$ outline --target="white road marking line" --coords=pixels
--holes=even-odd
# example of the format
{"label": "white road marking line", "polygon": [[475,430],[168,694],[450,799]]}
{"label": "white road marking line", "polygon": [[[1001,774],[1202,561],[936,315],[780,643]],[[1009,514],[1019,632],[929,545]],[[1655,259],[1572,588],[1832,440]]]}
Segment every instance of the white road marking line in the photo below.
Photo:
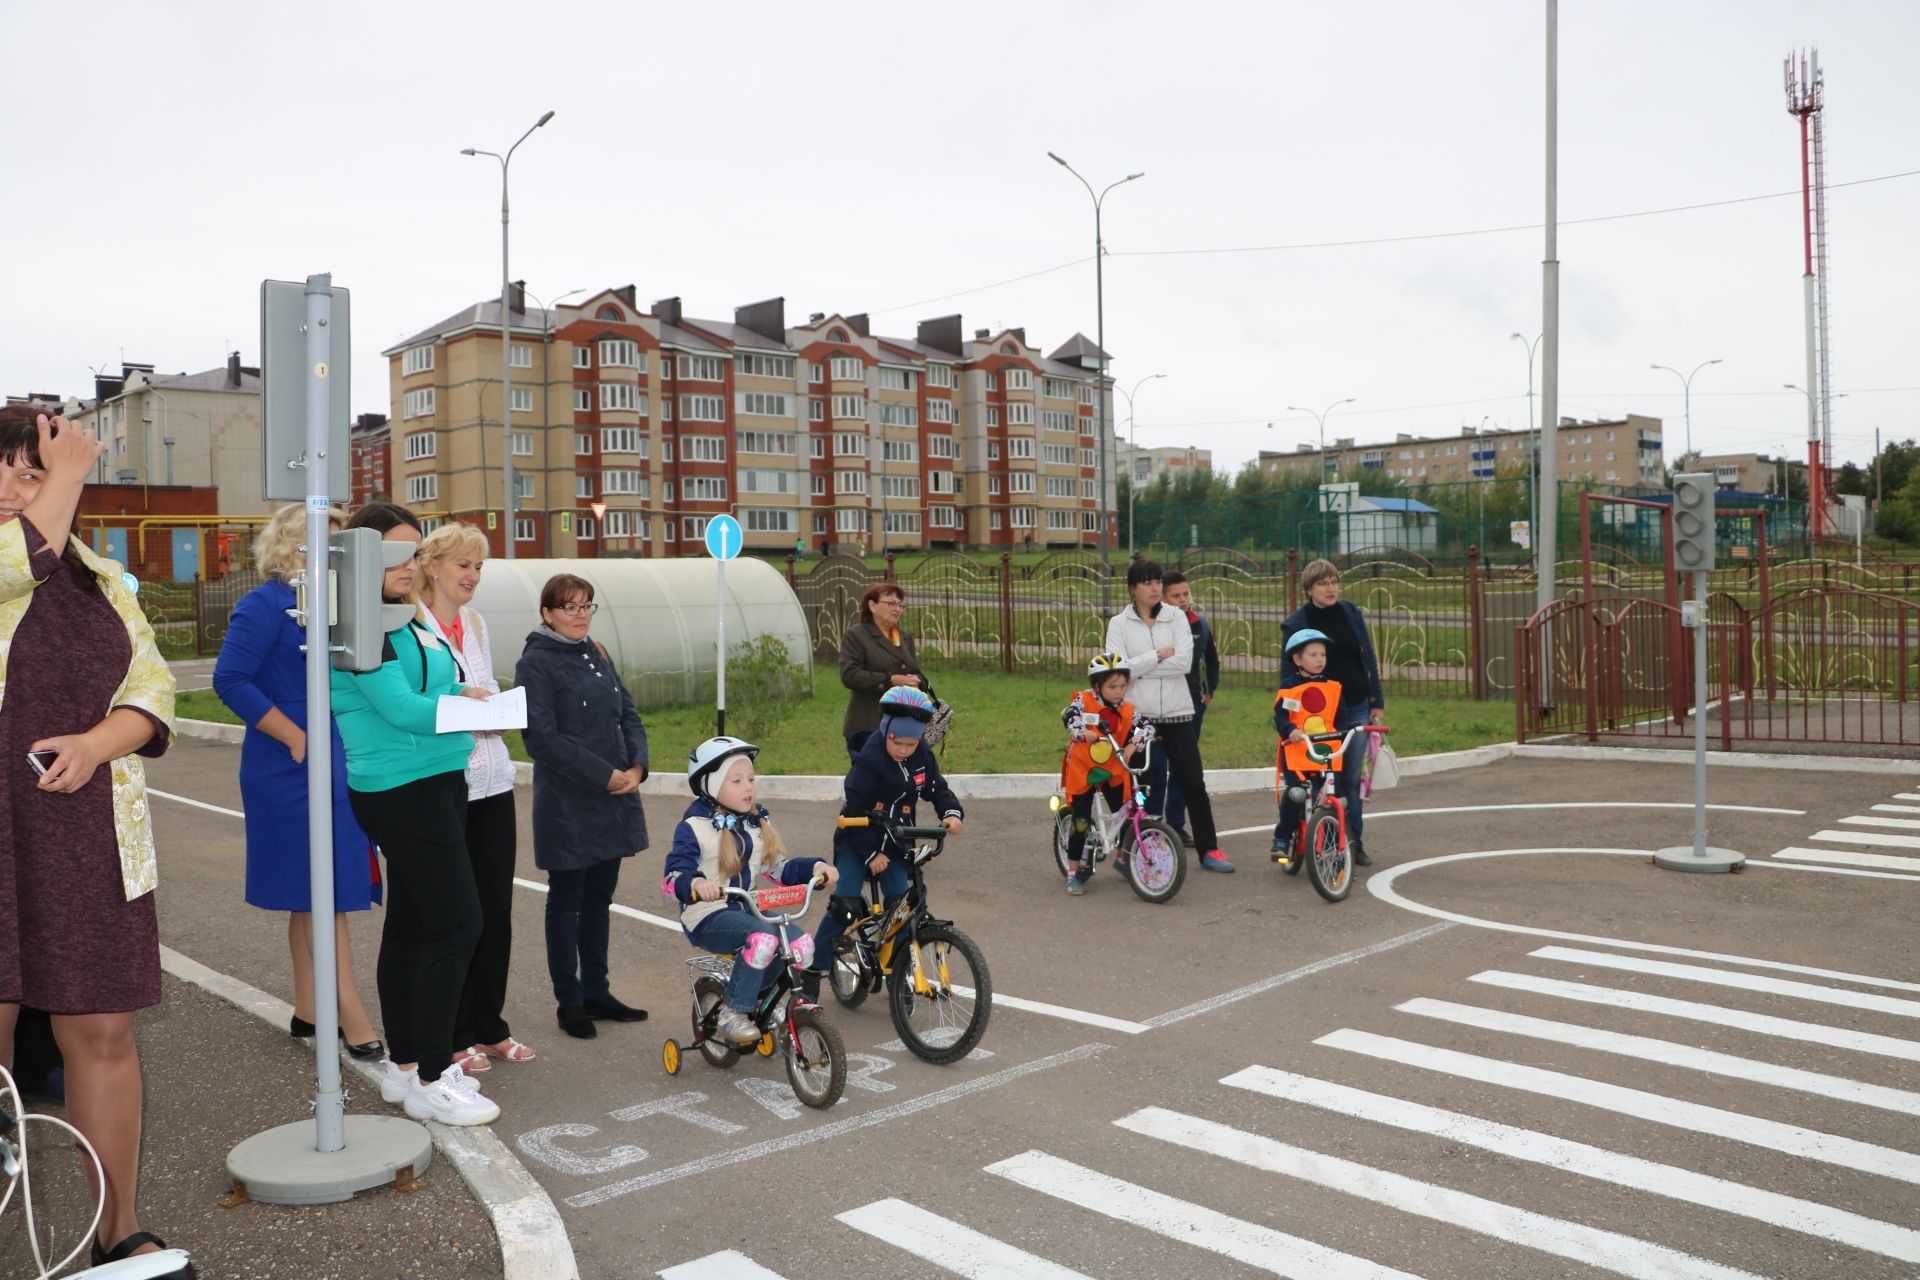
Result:
{"label": "white road marking line", "polygon": [[706,1156],[649,1174],[619,1181],[568,1197],[568,1205],[581,1209],[655,1186],[787,1151],[922,1112],[996,1087],[1033,1074],[1093,1057],[1111,1046],[1096,1042],[1007,1068],[860,1115],[852,1116],[777,1138]]}
{"label": "white road marking line", "polygon": [[1910,801],[1920,801],[1920,793],[1896,793],[1893,798],[1897,800]]}
{"label": "white road marking line", "polygon": [[1913,1018],[1920,1018],[1920,1001],[1826,987],[1808,983],[1726,971],[1691,965],[1549,945],[1529,953],[1533,957],[1673,978]]}
{"label": "white road marking line", "polygon": [[1857,832],[1828,829],[1816,832],[1809,838],[1839,843],[1859,844],[1889,848],[1920,849],[1920,836]]}
{"label": "white road marking line", "polygon": [[[1538,802],[1437,807],[1376,811],[1368,807],[1363,814],[1366,822],[1396,817],[1501,811],[1580,809],[1694,809],[1693,802]],[[1800,809],[1724,804],[1708,804],[1708,810],[1788,816],[1805,816],[1806,811]],[[1271,832],[1272,824],[1217,831],[1218,836],[1242,835],[1257,832]]]}
{"label": "white road marking line", "polygon": [[[668,929],[678,933],[683,932],[678,921],[649,913],[618,903],[612,903],[609,908],[611,913],[634,919]],[[540,882],[516,876],[512,882],[518,887],[543,894],[550,892],[549,886]]]}
{"label": "white road marking line", "polygon": [[1554,1071],[1350,1029],[1342,1029],[1318,1038],[1314,1043],[1388,1061],[1589,1106],[1658,1124],[1705,1134],[1920,1185],[1920,1155],[1813,1130]]}
{"label": "white road marking line", "polygon": [[226,808],[157,789],[149,786],[145,789],[148,796],[171,800],[186,805],[226,816],[244,819],[245,815],[242,811]]}
{"label": "white road marking line", "polygon": [[1469,1230],[1485,1236],[1642,1280],[1747,1280],[1752,1274],[1634,1237],[1579,1224],[1320,1153],[1158,1107],[1147,1107],[1115,1122],[1119,1127],[1257,1169],[1291,1177],[1364,1199],[1370,1207],[1383,1206]]}
{"label": "white road marking line", "polygon": [[1920,1261],[1920,1232],[1811,1201],[1525,1129],[1265,1067],[1251,1067],[1222,1079],[1223,1084],[1353,1117],[1435,1137],[1633,1189],[1734,1214],[1905,1261]]}
{"label": "white road marking line", "polygon": [[1323,1280],[1420,1280],[1411,1274],[1206,1208],[1035,1150],[986,1166],[986,1172],[1074,1205],[1137,1226],[1183,1244],[1196,1246],[1275,1275]]}
{"label": "white road marking line", "polygon": [[1920,1042],[1656,995],[1502,971],[1485,971],[1470,976],[1469,981],[1622,1009],[1693,1020],[1766,1035],[1920,1063]]}
{"label": "white road marking line", "polygon": [[1367,958],[1434,935],[1451,927],[1444,923],[1424,927],[1398,936],[1319,960],[1297,968],[1147,1019],[1147,1028],[1157,1028],[1204,1014],[1297,980],[1316,975],[1329,969],[1354,961]]}
{"label": "white road marking line", "polygon": [[1059,1265],[899,1199],[888,1198],[836,1216],[839,1221],[949,1271],[972,1280],[1087,1280],[1086,1274]]}
{"label": "white road marking line", "polygon": [[1874,811],[1910,814],[1920,814],[1920,806],[1881,803],[1870,806]]}
{"label": "white road marking line", "polygon": [[1662,1040],[1428,998],[1415,998],[1394,1006],[1399,1011],[1461,1025],[1501,1032],[1792,1090],[1912,1116],[1920,1116],[1920,1093],[1723,1053]]}
{"label": "white road marking line", "polygon": [[[1555,846],[1463,852],[1418,860],[1379,870],[1363,882],[1369,894],[1410,912],[1498,932],[1608,946],[1623,950],[1682,957],[1804,975],[1812,977],[1920,992],[1920,983],[1850,973],[1747,956],[1691,949],[1630,939],[1606,937],[1474,917],[1405,898],[1394,886],[1400,877],[1418,870],[1456,862],[1502,857],[1565,854],[1627,856],[1647,860],[1653,856],[1652,850],[1612,847]],[[1835,868],[1819,869],[1819,873],[1876,878],[1907,879],[1890,873]],[[1789,863],[1750,859],[1746,865],[1807,872],[1817,869]]]}
{"label": "white road marking line", "polygon": [[744,1254],[733,1250],[727,1250],[657,1272],[661,1280],[785,1280],[781,1275],[756,1263]]}
{"label": "white road marking line", "polygon": [[1847,816],[1839,819],[1839,823],[1862,826],[1883,827],[1900,830],[1920,830],[1920,820],[1908,818],[1891,818],[1864,816]]}
{"label": "white road marking line", "polygon": [[1778,861],[1749,858],[1744,865],[1748,868],[1758,867],[1789,871],[1846,877],[1914,881],[1920,877],[1889,872],[1849,868],[1841,866],[1807,865],[1792,861]]}
{"label": "white road marking line", "polygon": [[1796,847],[1789,847],[1772,854],[1774,858],[1851,866],[1858,866],[1920,873],[1920,858],[1862,852],[1843,852]]}

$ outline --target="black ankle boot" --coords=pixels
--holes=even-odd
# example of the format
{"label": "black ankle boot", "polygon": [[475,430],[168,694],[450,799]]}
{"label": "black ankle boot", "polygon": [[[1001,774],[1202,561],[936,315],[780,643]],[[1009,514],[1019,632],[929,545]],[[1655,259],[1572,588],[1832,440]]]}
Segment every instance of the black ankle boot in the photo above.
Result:
{"label": "black ankle boot", "polygon": [[575,1038],[588,1039],[597,1037],[597,1029],[591,1016],[584,1006],[560,1006],[557,1010],[557,1019],[559,1027],[568,1035]]}

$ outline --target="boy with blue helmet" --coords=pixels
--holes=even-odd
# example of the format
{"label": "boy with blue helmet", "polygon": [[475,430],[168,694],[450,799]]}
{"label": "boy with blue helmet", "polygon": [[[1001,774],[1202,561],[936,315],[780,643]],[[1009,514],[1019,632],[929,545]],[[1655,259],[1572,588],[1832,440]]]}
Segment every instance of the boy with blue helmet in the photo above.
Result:
{"label": "boy with blue helmet", "polygon": [[1317,628],[1303,628],[1290,634],[1284,646],[1282,687],[1276,697],[1273,722],[1280,739],[1278,767],[1282,798],[1271,850],[1274,862],[1287,867],[1296,852],[1289,847],[1302,819],[1304,791],[1302,773],[1340,767],[1338,744],[1311,743],[1312,734],[1332,732],[1341,694],[1340,683],[1326,676],[1330,638]]}

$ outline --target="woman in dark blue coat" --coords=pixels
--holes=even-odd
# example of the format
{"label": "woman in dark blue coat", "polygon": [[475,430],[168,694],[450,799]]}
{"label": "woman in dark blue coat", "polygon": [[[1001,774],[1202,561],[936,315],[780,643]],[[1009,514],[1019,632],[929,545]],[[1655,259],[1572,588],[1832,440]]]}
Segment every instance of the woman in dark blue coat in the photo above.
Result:
{"label": "woman in dark blue coat", "polygon": [[609,911],[623,860],[648,847],[647,831],[638,791],[648,772],[647,735],[630,696],[604,649],[587,635],[596,606],[592,584],[573,574],[557,574],[545,584],[541,597],[542,626],[529,634],[514,679],[526,692],[529,718],[523,741],[534,762],[533,821],[535,864],[550,875],[545,917],[548,959],[560,1027],[573,1037],[593,1038],[596,1020],[640,1021],[647,1011],[624,1004],[611,994],[608,981]]}
{"label": "woman in dark blue coat", "polygon": [[[308,825],[308,783],[305,763],[307,712],[303,629],[287,613],[296,600],[289,578],[302,567],[305,511],[297,504],[281,508],[267,523],[254,546],[256,559],[266,580],[240,600],[233,613],[213,673],[213,687],[222,701],[246,726],[239,773],[246,834],[245,900],[255,908],[290,912],[288,936],[294,971],[294,1013],[289,1030],[296,1038],[313,1035],[314,990]],[[332,822],[335,906],[338,913],[364,911],[381,901],[381,886],[371,844],[349,807],[344,749],[336,728],[331,736],[333,760]],[[358,993],[344,915],[335,915],[339,1028],[355,1056],[376,1057],[383,1051]],[[337,509],[331,517],[336,528],[345,518]]]}

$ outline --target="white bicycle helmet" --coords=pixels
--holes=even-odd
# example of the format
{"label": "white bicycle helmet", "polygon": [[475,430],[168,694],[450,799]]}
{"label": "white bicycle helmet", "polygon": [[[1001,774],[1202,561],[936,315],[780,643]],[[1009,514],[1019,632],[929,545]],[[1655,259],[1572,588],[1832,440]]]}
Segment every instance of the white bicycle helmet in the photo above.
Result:
{"label": "white bicycle helmet", "polygon": [[741,739],[729,736],[713,736],[698,744],[689,752],[687,774],[690,791],[698,797],[713,799],[707,788],[708,780],[723,767],[726,761],[736,756],[744,756],[750,760],[757,757],[759,747]]}

